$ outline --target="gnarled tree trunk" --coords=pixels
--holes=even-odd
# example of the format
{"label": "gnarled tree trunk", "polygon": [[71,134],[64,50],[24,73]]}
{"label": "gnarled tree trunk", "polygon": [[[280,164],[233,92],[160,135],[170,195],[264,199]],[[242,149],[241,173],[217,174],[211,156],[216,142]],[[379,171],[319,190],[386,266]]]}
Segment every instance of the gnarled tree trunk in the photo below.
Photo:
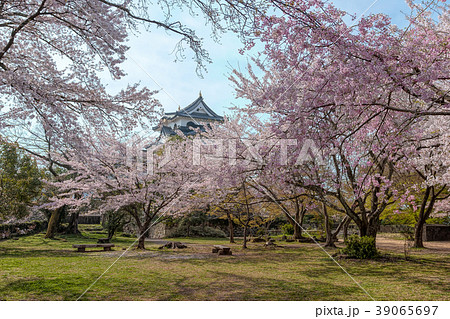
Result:
{"label": "gnarled tree trunk", "polygon": [[142,223],[140,227],[139,228],[139,237],[138,242],[137,249],[145,249],[145,238],[148,236],[150,228],[151,220],[153,219],[147,219],[143,225]]}
{"label": "gnarled tree trunk", "polygon": [[65,231],[66,234],[80,234],[78,227],[79,212],[76,212],[71,214],[69,220],[69,224],[66,230]]}
{"label": "gnarled tree trunk", "polygon": [[345,216],[341,221],[338,226],[336,230],[333,233],[332,231],[332,236],[333,242],[337,242],[338,240],[337,235],[338,237],[339,232],[344,228],[347,223],[349,223],[350,219],[348,216]]}
{"label": "gnarled tree trunk", "polygon": [[139,240],[138,238],[138,242],[137,249],[145,249],[145,237],[144,235],[140,235]]}
{"label": "gnarled tree trunk", "polygon": [[359,224],[357,223],[360,233],[360,237],[366,236],[376,238],[378,232],[379,226],[379,216],[378,214],[365,219],[361,220]]}
{"label": "gnarled tree trunk", "polygon": [[435,190],[434,186],[427,186],[421,205],[419,213],[418,220],[415,227],[414,239],[414,243],[413,248],[424,248],[423,241],[423,229],[427,219],[429,218],[433,210],[435,202],[437,197],[442,191],[442,190],[435,194]]}
{"label": "gnarled tree trunk", "polygon": [[61,222],[61,219],[63,215],[66,206],[62,206],[52,211],[48,224],[46,233],[45,238],[52,239],[53,239],[57,232]]}
{"label": "gnarled tree trunk", "polygon": [[331,228],[329,217],[326,205],[325,203],[322,203],[322,207],[323,211],[325,228],[326,234],[326,238],[325,247],[336,247],[334,243],[334,240]]}
{"label": "gnarled tree trunk", "polygon": [[423,239],[423,230],[425,223],[424,221],[418,221],[415,227],[414,236],[414,242],[413,247],[416,248],[424,248]]}
{"label": "gnarled tree trunk", "polygon": [[295,204],[295,221],[292,221],[292,218],[289,218],[289,219],[293,225],[294,229],[294,233],[293,235],[294,239],[301,239],[302,237],[302,228],[303,220],[306,210],[303,206],[299,204],[298,199],[296,199]]}

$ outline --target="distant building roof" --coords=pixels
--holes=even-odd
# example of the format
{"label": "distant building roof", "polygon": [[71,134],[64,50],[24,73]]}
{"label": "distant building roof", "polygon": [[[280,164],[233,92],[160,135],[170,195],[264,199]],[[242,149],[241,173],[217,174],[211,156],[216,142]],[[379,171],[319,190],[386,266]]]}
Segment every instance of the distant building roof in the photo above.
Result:
{"label": "distant building roof", "polygon": [[[192,118],[215,120],[216,121],[223,121],[223,117],[217,114],[210,108],[208,106],[204,101],[201,93],[198,98],[193,102],[184,108],[178,111],[165,113],[162,119],[173,119],[178,116]],[[201,109],[204,112],[200,112]]]}
{"label": "distant building roof", "polygon": [[[185,135],[192,135],[196,134],[195,129],[200,129],[200,131],[205,131],[204,126],[205,123],[218,121],[221,122],[225,119],[223,117],[217,114],[205,103],[201,94],[200,93],[198,98],[193,102],[184,108],[174,112],[165,113],[158,126],[154,127],[153,130],[161,132],[161,135],[168,136],[176,135],[175,129],[180,130]],[[180,126],[182,125],[175,126],[174,123],[180,118],[188,121],[186,125]]]}

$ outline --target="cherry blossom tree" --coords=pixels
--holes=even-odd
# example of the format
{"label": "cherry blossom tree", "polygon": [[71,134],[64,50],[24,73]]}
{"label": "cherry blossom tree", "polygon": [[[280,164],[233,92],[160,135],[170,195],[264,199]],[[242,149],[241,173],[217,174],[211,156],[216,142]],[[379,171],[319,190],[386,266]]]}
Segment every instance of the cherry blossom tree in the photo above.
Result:
{"label": "cherry blossom tree", "polygon": [[[449,66],[448,6],[440,1],[432,1],[424,8],[410,2],[413,11],[408,28],[400,29],[391,24],[386,15],[373,15],[365,17],[349,26],[342,20],[346,13],[322,1],[299,0],[291,2],[292,6],[284,8],[285,15],[260,20],[258,37],[266,46],[260,58],[255,58],[246,73],[235,70],[231,79],[236,84],[237,96],[247,98],[250,102],[244,111],[251,116],[258,114],[268,114],[270,118],[264,128],[268,135],[281,139],[295,139],[300,146],[307,139],[313,140],[324,159],[322,163],[313,158],[304,165],[296,165],[295,160],[287,164],[297,169],[296,175],[289,175],[290,182],[311,192],[314,199],[339,212],[345,213],[358,225],[361,235],[376,236],[381,212],[396,201],[396,191],[393,186],[396,170],[405,156],[404,139],[416,134],[414,124],[423,116],[449,116],[448,77],[445,73]],[[433,21],[433,11],[438,13],[439,21]],[[248,42],[249,49],[255,43]]]}
{"label": "cherry blossom tree", "polygon": [[116,94],[110,94],[99,77],[100,72],[107,71],[114,80],[125,76],[120,64],[126,59],[127,41],[130,33],[136,33],[143,29],[162,28],[181,39],[175,51],[182,59],[184,47],[189,47],[199,70],[203,70],[210,59],[201,39],[194,30],[174,17],[173,11],[186,11],[195,16],[201,14],[206,23],[210,25],[212,35],[217,41],[221,33],[230,30],[239,34],[240,38],[247,38],[257,12],[263,14],[269,4],[264,1],[202,1],[166,0],[158,2],[158,7],[147,1],[97,0],[92,1],[80,0],[6,0],[0,2],[0,95],[2,99],[0,106],[0,121],[1,139],[19,141],[22,148],[44,161],[54,176],[58,176],[56,166],[72,168],[56,159],[55,153],[62,155],[67,163],[69,150],[82,148],[85,139],[89,139],[90,130],[102,131],[101,134],[126,134],[140,125],[147,126],[159,115],[160,106],[153,96],[155,92],[133,83]]}
{"label": "cherry blossom tree", "polygon": [[232,226],[234,222],[241,226],[244,232],[243,248],[247,248],[248,235],[251,227],[256,226],[258,222],[268,217],[269,213],[266,209],[269,201],[261,197],[254,187],[254,179],[259,170],[259,163],[251,145],[254,141],[252,127],[248,125],[247,119],[238,115],[231,120],[227,118],[224,123],[209,126],[204,133],[198,134],[194,141],[194,155],[195,159],[194,164],[198,166],[200,175],[205,182],[200,189],[195,190],[199,195],[191,197],[197,204],[206,202],[212,206],[215,211],[224,213],[229,221],[230,241],[234,241],[232,234],[233,232]]}
{"label": "cherry blossom tree", "polygon": [[125,76],[120,66],[126,58],[128,34],[139,32],[140,28],[162,28],[179,37],[180,42],[175,50],[182,58],[185,44],[189,47],[200,70],[211,60],[203,45],[203,41],[192,28],[177,19],[173,12],[186,11],[195,16],[200,14],[206,23],[210,25],[213,38],[219,40],[219,35],[227,30],[235,32],[242,38],[248,37],[257,12],[262,16],[270,3],[265,1],[242,1],[228,0],[224,2],[205,0],[192,1],[176,0],[163,0],[154,5],[149,1],[96,0],[92,1],[80,0],[5,0],[0,3],[0,68],[1,76],[0,93],[3,102],[0,108],[0,129],[17,125],[17,120],[28,126],[37,122],[39,128],[50,134],[55,142],[70,141],[80,135],[80,125],[106,127],[113,130],[134,128],[138,123],[154,118],[158,103],[152,98],[153,92],[136,84],[131,84],[115,95],[108,93],[99,77],[99,72],[107,70],[114,80]]}
{"label": "cherry blossom tree", "polygon": [[[41,207],[55,209],[65,206],[73,210],[89,207],[96,203],[97,210],[101,213],[116,211],[126,212],[134,221],[139,232],[137,249],[145,249],[145,239],[151,226],[161,221],[164,216],[174,215],[183,211],[183,207],[179,202],[182,197],[189,197],[196,183],[201,184],[196,177],[196,173],[189,161],[192,150],[189,141],[176,140],[167,142],[156,149],[148,147],[147,152],[151,153],[148,161],[142,163],[137,159],[130,161],[126,143],[108,136],[103,138],[98,136],[90,141],[90,148],[81,151],[72,152],[68,161],[60,160],[71,167],[64,176],[64,180],[51,184],[60,191],[55,197],[51,198],[49,203]],[[152,164],[155,168],[150,171],[142,169]]]}
{"label": "cherry blossom tree", "polygon": [[449,157],[450,151],[450,119],[442,116],[437,117],[430,117],[418,124],[417,130],[422,132],[419,142],[413,144],[414,152],[412,152],[406,163],[406,167],[417,175],[422,183],[416,185],[416,188],[424,190],[414,197],[413,192],[405,194],[410,194],[415,198],[409,198],[412,200],[419,199],[420,203],[414,237],[414,247],[423,248],[423,228],[427,219],[430,218],[434,210],[448,211],[450,208],[450,161]]}
{"label": "cherry blossom tree", "polygon": [[280,154],[280,150],[270,148],[269,152],[265,154],[260,154],[266,159],[258,172],[258,175],[251,179],[250,187],[255,190],[258,197],[272,203],[286,218],[289,223],[293,226],[294,231],[293,235],[294,239],[302,239],[302,231],[303,219],[307,211],[312,208],[311,203],[307,194],[306,190],[291,183],[289,177],[292,172],[291,168],[285,165],[281,165],[280,160],[280,156],[272,156]]}
{"label": "cherry blossom tree", "polygon": [[[232,79],[236,83],[239,96],[251,97],[253,111],[271,111],[286,115],[288,110],[295,111],[299,104],[309,109],[319,109],[325,112],[338,108],[353,116],[356,120],[362,110],[378,113],[395,112],[409,113],[413,116],[430,114],[435,115],[449,115],[448,77],[446,73],[449,63],[448,6],[442,1],[429,1],[427,6],[423,8],[411,2],[412,14],[409,18],[410,24],[407,28],[400,29],[391,23],[388,16],[381,14],[370,15],[348,25],[342,20],[349,14],[324,1],[308,0],[291,1],[291,6],[285,8],[283,16],[264,17],[259,22],[257,37],[266,45],[261,58],[256,58],[253,63],[266,74],[260,79],[257,72],[250,68],[248,77],[236,70]],[[248,42],[248,49],[253,46],[255,42]],[[438,22],[432,19],[438,14]]]}

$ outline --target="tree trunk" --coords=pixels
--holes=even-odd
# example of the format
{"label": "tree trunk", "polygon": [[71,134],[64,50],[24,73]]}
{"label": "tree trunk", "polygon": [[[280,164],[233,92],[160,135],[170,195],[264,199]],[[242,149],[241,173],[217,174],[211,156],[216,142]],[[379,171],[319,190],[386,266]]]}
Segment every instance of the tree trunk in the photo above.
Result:
{"label": "tree trunk", "polygon": [[137,249],[143,249],[144,251],[145,247],[145,235],[143,235],[139,237],[138,242]]}
{"label": "tree trunk", "polygon": [[230,243],[235,243],[234,238],[234,228],[232,218],[230,213],[227,213],[228,224],[229,234]]}
{"label": "tree trunk", "polygon": [[414,243],[413,247],[416,248],[424,248],[423,241],[423,230],[425,222],[423,221],[418,221],[415,228],[414,239]]}
{"label": "tree trunk", "polygon": [[246,222],[244,225],[244,233],[243,248],[246,249],[247,247],[247,229],[249,224],[250,218],[250,210],[247,196],[245,183],[243,183],[243,187],[245,200],[246,212]]}
{"label": "tree trunk", "polygon": [[108,229],[108,235],[107,239],[109,243],[112,239],[114,235],[115,231],[115,229]]}
{"label": "tree trunk", "polygon": [[247,224],[245,224],[244,227],[243,242],[243,246],[242,246],[245,250],[247,247]]}
{"label": "tree trunk", "polygon": [[[437,197],[434,190],[434,186],[427,186],[420,208],[418,220],[415,227],[414,239],[414,243],[413,248],[424,248],[423,239],[423,229],[427,219],[430,217],[432,211]],[[427,205],[428,199],[430,199],[428,206]]]}
{"label": "tree trunk", "polygon": [[348,229],[352,220],[353,219],[348,218],[348,219],[345,223],[343,227],[343,236],[344,242],[348,237]]}
{"label": "tree trunk", "polygon": [[79,212],[75,212],[77,213],[72,213],[70,216],[69,223],[68,227],[65,232],[67,234],[80,234],[80,232],[78,228],[78,222]]}
{"label": "tree trunk", "polygon": [[108,230],[108,236],[107,238],[109,243],[111,241],[118,227],[118,224],[110,224],[110,226],[109,224],[107,228]]}
{"label": "tree trunk", "polygon": [[306,210],[302,207],[304,206],[299,205],[298,200],[296,200],[295,205],[295,221],[292,221],[291,217],[289,219],[293,225],[294,229],[294,233],[293,235],[294,239],[301,239],[302,237],[302,230],[301,225],[303,224],[303,220],[304,216]]}
{"label": "tree trunk", "polygon": [[329,217],[325,203],[323,203],[323,213],[325,220],[324,222],[325,224],[326,238],[325,247],[336,247],[334,243],[333,236],[330,223]]}
{"label": "tree trunk", "polygon": [[149,234],[150,222],[148,219],[147,222],[142,225],[139,229],[139,237],[138,242],[137,249],[145,249],[145,239],[148,235]]}
{"label": "tree trunk", "polygon": [[337,236],[338,236],[339,233],[343,228],[350,218],[347,216],[343,218],[339,224],[336,230],[333,232],[332,233],[333,242],[337,242],[338,240]]}
{"label": "tree trunk", "polygon": [[152,218],[151,218],[147,215],[144,223],[142,223],[140,218],[139,211],[139,207],[130,207],[128,211],[132,217],[135,221],[138,231],[139,231],[138,236],[138,244],[136,248],[139,249],[145,249],[145,239],[148,233],[149,228]]}
{"label": "tree trunk", "polygon": [[300,226],[296,223],[295,223],[294,227],[294,231],[293,238],[296,239],[301,239],[303,237],[302,234],[302,230]]}
{"label": "tree trunk", "polygon": [[65,208],[63,206],[59,208],[52,211],[48,224],[47,231],[45,237],[46,238],[53,239],[57,232],[59,227],[62,214]]}
{"label": "tree trunk", "polygon": [[380,223],[378,215],[377,217],[375,217],[370,220],[368,229],[367,236],[372,237],[376,239],[377,234],[379,229],[379,225]]}
{"label": "tree trunk", "polygon": [[361,225],[359,229],[360,231],[360,237],[366,236],[371,237],[372,237],[376,238],[376,231],[368,224],[364,224],[366,225]]}
{"label": "tree trunk", "polygon": [[360,237],[366,236],[376,238],[379,226],[379,216],[372,216],[374,217],[368,219],[366,223],[362,222],[359,226],[360,233]]}

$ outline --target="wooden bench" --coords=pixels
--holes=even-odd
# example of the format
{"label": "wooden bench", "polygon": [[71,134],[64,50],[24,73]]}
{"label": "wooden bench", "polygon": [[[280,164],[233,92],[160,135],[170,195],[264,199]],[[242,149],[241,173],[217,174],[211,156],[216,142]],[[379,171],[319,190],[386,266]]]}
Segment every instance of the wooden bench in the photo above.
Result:
{"label": "wooden bench", "polygon": [[218,255],[232,255],[232,253],[231,248],[226,246],[220,245],[214,245],[212,251],[212,253],[218,253]]}
{"label": "wooden bench", "polygon": [[111,248],[115,246],[114,244],[75,244],[74,243],[73,248],[77,248],[78,253],[79,252],[83,252],[87,251],[84,249],[89,248],[93,248],[100,247],[104,248],[104,251],[111,251]]}

